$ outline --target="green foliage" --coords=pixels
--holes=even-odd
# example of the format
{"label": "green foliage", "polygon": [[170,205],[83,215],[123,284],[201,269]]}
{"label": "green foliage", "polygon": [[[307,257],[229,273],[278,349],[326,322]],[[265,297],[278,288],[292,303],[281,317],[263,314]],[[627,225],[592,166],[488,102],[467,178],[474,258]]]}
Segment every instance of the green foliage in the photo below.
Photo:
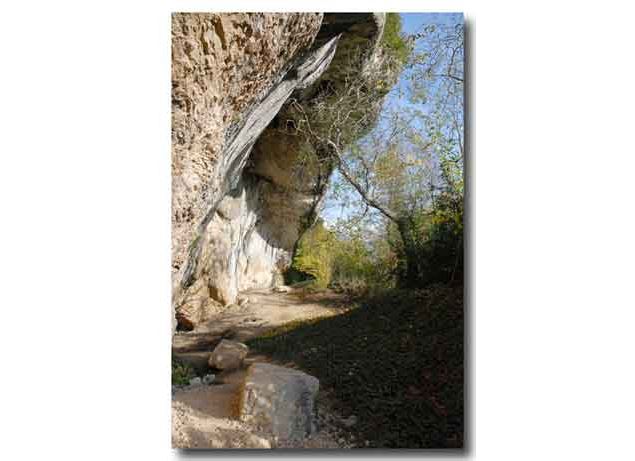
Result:
{"label": "green foliage", "polygon": [[293,260],[291,275],[297,279],[302,278],[299,274],[305,274],[304,280],[309,278],[315,280],[315,286],[319,288],[325,288],[331,282],[332,272],[333,248],[335,241],[334,235],[326,228],[321,220],[320,220],[303,235],[298,244]]}
{"label": "green foliage", "polygon": [[374,266],[368,246],[361,236],[358,235],[346,240],[340,240],[335,251],[335,256],[333,262],[333,267],[334,277],[340,284],[347,283],[353,283],[361,281],[367,281],[372,277]]}
{"label": "green foliage", "polygon": [[384,241],[383,236],[375,234],[360,223],[341,221],[336,226],[338,238],[337,245],[334,250],[333,267],[333,286],[355,295],[363,294],[368,292],[393,286],[393,265],[392,258],[394,254]]}
{"label": "green foliage", "polygon": [[195,372],[193,368],[189,365],[178,361],[173,359],[172,362],[172,385],[188,385],[191,378],[195,377]]}
{"label": "green foliage", "polygon": [[[308,108],[293,106],[300,114],[297,130],[309,133],[307,143],[313,147],[312,154],[330,160],[328,167],[337,166],[339,174],[332,180],[331,197],[346,209],[347,219],[357,224],[335,228],[331,233],[323,227],[299,245],[291,275],[297,280],[313,278],[318,286],[338,286],[351,291],[364,291],[369,287],[415,287],[438,283],[461,282],[463,270],[463,158],[464,154],[463,91],[463,23],[452,25],[424,25],[420,32],[406,38],[401,31],[401,17],[394,13],[388,13],[381,43],[385,58],[377,70],[361,77],[354,71],[338,86],[328,87]],[[392,81],[386,77],[402,71],[397,90],[382,110],[383,84]]]}
{"label": "green foliage", "polygon": [[359,226],[341,222],[332,230],[327,229],[321,219],[316,225],[307,231],[299,242],[291,267],[285,275],[287,284],[306,287],[309,281],[313,289],[321,289],[329,286],[355,294],[365,293],[372,287],[391,287],[396,265],[395,254],[383,238],[374,238]]}
{"label": "green foliage", "polygon": [[313,282],[312,277],[305,273],[299,270],[293,265],[287,269],[284,273],[284,281],[286,285],[293,285],[304,284],[308,282]]}
{"label": "green foliage", "polygon": [[396,61],[402,65],[406,63],[411,52],[411,48],[401,31],[402,29],[402,22],[400,14],[396,13],[386,13],[386,19],[381,44],[383,48],[396,59]]}
{"label": "green foliage", "polygon": [[[397,275],[402,284],[409,284],[413,286],[425,286],[436,283],[461,283],[463,275],[463,208],[462,195],[445,192],[436,198],[431,208],[413,214],[410,218],[409,234],[404,237],[399,235],[393,230],[388,234],[392,237],[389,240],[397,255],[398,262]],[[409,239],[410,247],[403,242]]]}

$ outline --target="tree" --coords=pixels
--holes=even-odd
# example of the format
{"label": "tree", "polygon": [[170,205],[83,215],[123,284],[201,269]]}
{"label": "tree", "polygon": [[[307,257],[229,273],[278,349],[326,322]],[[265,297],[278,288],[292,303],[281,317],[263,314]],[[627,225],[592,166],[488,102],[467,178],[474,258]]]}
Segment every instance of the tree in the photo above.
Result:
{"label": "tree", "polygon": [[322,221],[318,219],[315,225],[307,232],[302,237],[298,243],[297,251],[294,256],[292,268],[297,271],[307,275],[314,280],[317,287],[324,288],[331,282],[333,261],[333,249],[337,242],[335,237],[329,230],[325,228]]}
{"label": "tree", "polygon": [[[361,200],[360,216],[366,216],[370,208],[382,220],[394,226],[400,238],[404,259],[402,285],[411,287],[421,283],[425,267],[435,255],[425,254],[429,261],[422,260],[422,253],[435,248],[447,250],[447,243],[453,246],[457,227],[448,224],[456,221],[458,216],[461,222],[458,228],[462,230],[463,157],[464,153],[463,130],[463,30],[461,26],[427,26],[420,32],[403,40],[409,44],[410,58],[405,63],[386,50],[382,59],[358,70],[360,56],[351,56],[353,63],[349,68],[357,70],[346,75],[343,86],[325,89],[308,107],[292,102],[293,129],[306,138],[318,160],[337,170],[342,180],[340,187],[354,191]],[[393,91],[406,95],[400,102],[393,102],[382,109],[384,98],[397,80],[394,76],[404,70]],[[456,245],[457,256],[462,245],[462,237]]]}

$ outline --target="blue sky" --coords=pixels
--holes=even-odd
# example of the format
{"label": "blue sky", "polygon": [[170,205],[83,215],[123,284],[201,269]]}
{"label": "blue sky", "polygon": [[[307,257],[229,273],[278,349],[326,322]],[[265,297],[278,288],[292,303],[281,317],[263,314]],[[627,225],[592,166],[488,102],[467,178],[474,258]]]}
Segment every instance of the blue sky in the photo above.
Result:
{"label": "blue sky", "polygon": [[406,33],[410,34],[416,32],[421,28],[422,24],[454,24],[462,21],[463,13],[401,13],[402,23],[402,30]]}
{"label": "blue sky", "polygon": [[[421,31],[425,25],[432,24],[455,24],[463,22],[463,13],[400,13],[402,20],[402,32],[406,34],[413,34]],[[327,197],[324,208],[321,213],[321,217],[325,220],[327,224],[333,224],[339,218],[347,218],[355,207],[347,207],[337,203]],[[387,105],[400,100],[392,91],[388,96],[386,101]],[[333,180],[337,180],[339,172],[335,171]],[[359,198],[355,196],[351,196],[351,200],[358,200]],[[401,81],[396,85],[398,86],[403,83]]]}

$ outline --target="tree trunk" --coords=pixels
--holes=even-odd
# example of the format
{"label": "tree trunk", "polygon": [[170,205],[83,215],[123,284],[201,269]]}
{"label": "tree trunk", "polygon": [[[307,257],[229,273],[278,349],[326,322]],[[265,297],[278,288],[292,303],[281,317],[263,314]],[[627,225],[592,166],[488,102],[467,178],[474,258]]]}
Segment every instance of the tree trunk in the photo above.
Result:
{"label": "tree trunk", "polygon": [[405,278],[399,281],[399,285],[404,288],[414,288],[418,286],[419,282],[419,270],[417,253],[416,248],[415,229],[411,220],[405,217],[401,217],[396,222],[403,244],[406,265]]}

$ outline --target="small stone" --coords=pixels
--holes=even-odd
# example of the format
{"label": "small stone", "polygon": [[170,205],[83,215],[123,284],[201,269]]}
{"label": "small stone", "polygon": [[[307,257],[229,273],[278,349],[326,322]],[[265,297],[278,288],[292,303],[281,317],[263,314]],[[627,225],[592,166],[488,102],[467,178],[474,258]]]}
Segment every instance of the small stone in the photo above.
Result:
{"label": "small stone", "polygon": [[189,382],[190,386],[196,386],[201,385],[202,382],[200,377],[195,377],[191,379],[190,380]]}
{"label": "small stone", "polygon": [[208,363],[210,367],[222,370],[230,370],[239,368],[242,364],[244,359],[247,355],[248,351],[248,347],[244,344],[239,342],[223,339],[215,348],[210,357]]}
{"label": "small stone", "polygon": [[211,385],[214,381],[216,376],[214,375],[216,374],[208,374],[203,377],[203,383],[207,385]]}

